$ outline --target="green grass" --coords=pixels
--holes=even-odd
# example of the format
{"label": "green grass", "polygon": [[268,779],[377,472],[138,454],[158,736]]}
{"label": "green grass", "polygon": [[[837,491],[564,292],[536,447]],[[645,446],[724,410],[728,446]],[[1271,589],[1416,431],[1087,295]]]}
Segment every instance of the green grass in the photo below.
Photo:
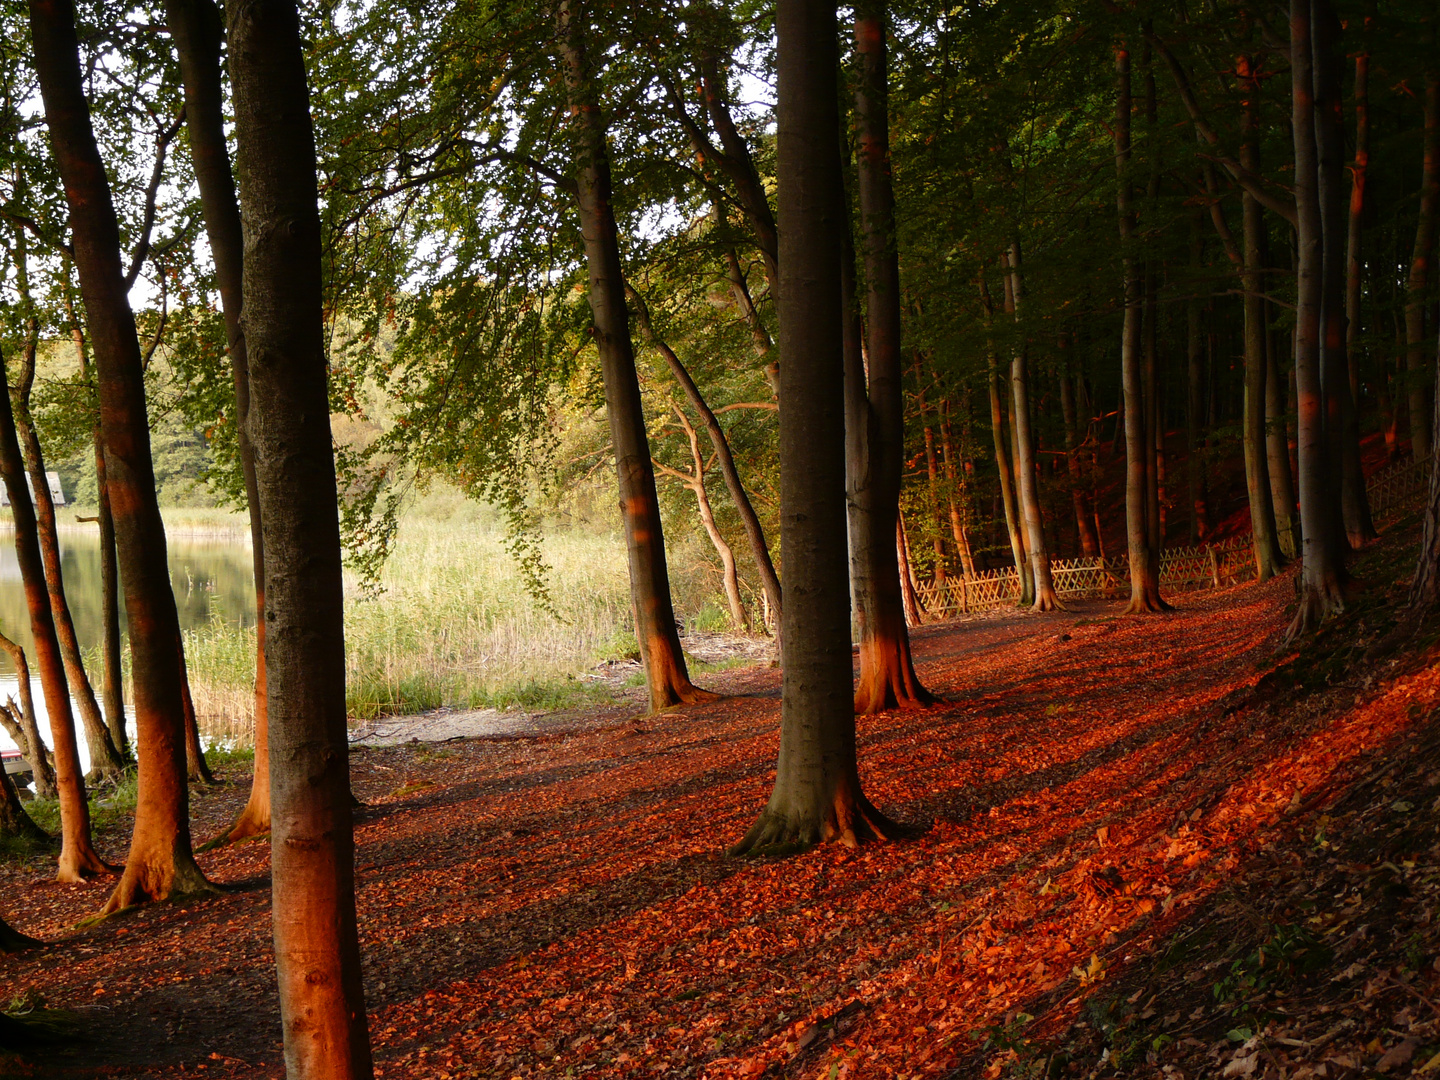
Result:
{"label": "green grass", "polygon": [[[609,700],[611,691],[576,677],[600,662],[639,658],[633,629],[624,543],[618,533],[552,527],[542,541],[553,611],[528,594],[507,550],[494,512],[452,491],[436,488],[405,514],[376,593],[368,594],[347,574],[345,618],[347,705],[351,717],[365,719],[445,707],[550,710],[579,707]],[[251,740],[255,656],[253,631],[236,626],[233,612],[217,611],[207,625],[185,632],[185,647],[195,704],[204,732],[223,746],[247,746]],[[729,629],[728,610],[717,597],[712,552],[702,537],[669,537],[671,572],[678,610],[693,612],[688,623],[701,631]],[[167,524],[206,525],[243,524],[244,518],[217,510],[167,510]]]}
{"label": "green grass", "polygon": [[[103,783],[88,788],[88,802],[92,827],[98,831],[117,825],[127,825],[133,817],[138,795],[138,775],[133,769],[128,771],[115,783]],[[35,823],[53,835],[58,836],[61,826],[58,800],[34,798],[24,803],[25,809]]]}

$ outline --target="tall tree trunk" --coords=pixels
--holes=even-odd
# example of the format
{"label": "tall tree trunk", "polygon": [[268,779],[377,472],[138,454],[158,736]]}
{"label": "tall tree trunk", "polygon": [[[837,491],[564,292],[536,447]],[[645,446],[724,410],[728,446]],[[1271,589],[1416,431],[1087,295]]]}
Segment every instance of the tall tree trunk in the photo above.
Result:
{"label": "tall tree trunk", "polygon": [[[1405,305],[1406,363],[1412,451],[1416,461],[1431,457],[1431,375],[1425,354],[1425,306],[1430,282],[1440,197],[1440,72],[1432,66],[1427,70],[1424,103],[1423,164],[1415,239],[1410,264]],[[1433,41],[1430,52],[1433,60],[1434,48]]]}
{"label": "tall tree trunk", "polygon": [[156,499],[140,349],[120,262],[118,227],[104,167],[97,149],[80,70],[73,9],[70,0],[31,0],[29,8],[37,71],[55,159],[69,205],[74,255],[97,371],[105,458],[130,635],[139,771],[137,807],[130,851],[121,880],[103,911],[108,913],[142,901],[211,888],[193,859],[189,833],[180,676],[175,649],[179,623],[169,578],[164,527]]}
{"label": "tall tree trunk", "polygon": [[1061,403],[1065,433],[1066,465],[1082,556],[1092,559],[1098,555],[1099,547],[1094,526],[1093,517],[1083,479],[1083,468],[1079,454],[1081,442],[1079,435],[1074,387],[1070,365],[1070,350],[1068,340],[1062,341],[1061,351],[1065,362],[1060,375]]}
{"label": "tall tree trunk", "polygon": [[[1360,359],[1363,349],[1359,339],[1362,325],[1362,281],[1364,269],[1363,232],[1370,135],[1369,130],[1368,85],[1369,53],[1363,49],[1356,53],[1354,91],[1356,121],[1355,154],[1351,170],[1347,241],[1345,306],[1347,368],[1352,407],[1347,414],[1344,441],[1342,512],[1350,546],[1357,551],[1378,539],[1366,497],[1360,447]],[[1373,0],[1364,22],[1366,41],[1375,6]]]}
{"label": "tall tree trunk", "polygon": [[[114,520],[106,477],[101,427],[97,407],[92,431],[92,438],[97,490],[97,522],[100,542],[102,605],[102,692],[106,722],[113,743],[123,758],[131,757],[126,721],[123,687],[123,669],[119,595],[119,573],[115,542]],[[83,381],[91,385],[91,372],[83,328],[74,311],[67,274],[65,305]]]}
{"label": "tall tree trunk", "polygon": [[[934,429],[930,421],[930,412],[922,384],[917,389],[916,402],[923,433],[923,441],[930,501],[931,543],[934,562],[932,573],[933,583],[937,589],[944,589],[947,577],[946,555],[943,540],[943,533],[939,527],[941,510],[939,466]],[[918,383],[920,376],[920,365],[917,361],[915,368]]]}
{"label": "tall tree trunk", "polygon": [[579,150],[576,165],[576,192],[589,276],[589,295],[596,346],[600,357],[627,546],[635,627],[653,710],[716,698],[692,685],[677,633],[667,570],[663,532],[633,350],[613,208],[607,135],[587,58],[584,21],[576,12],[576,0],[562,0],[558,14],[558,40]]}
{"label": "tall tree trunk", "polygon": [[643,297],[627,284],[626,290],[635,308],[636,325],[645,341],[662,354],[669,369],[704,425],[728,492],[739,515],[778,631],[783,626],[781,585],[772,561],[765,533],[742,482],[728,441],[716,415],[705,400],[687,369],[669,345],[654,332],[648,307]]}
{"label": "tall tree trunk", "polygon": [[[39,732],[33,700],[30,672],[24,650],[16,643],[0,632],[0,647],[10,658],[16,673],[17,686],[20,699],[16,720],[21,738],[15,738],[15,732],[9,732],[30,766],[37,796],[55,800],[58,795],[53,755],[46,746]],[[8,708],[12,714],[17,710],[12,698]]]}
{"label": "tall tree trunk", "polygon": [[[1186,344],[1187,376],[1186,415],[1187,449],[1187,475],[1190,509],[1190,541],[1193,545],[1205,539],[1210,532],[1207,474],[1202,462],[1203,428],[1204,353],[1201,328],[1203,311],[1200,299],[1194,296],[1187,304],[1187,337]],[[1203,240],[1197,212],[1196,218],[1192,220],[1191,243],[1191,265],[1198,277],[1203,259]]]}
{"label": "tall tree trunk", "polygon": [[[1001,379],[998,392],[1005,401],[1008,424],[1007,435],[1016,506],[1016,529],[1021,541],[1022,560],[1018,567],[1021,591],[1018,607],[1030,607],[1036,599],[1035,579],[1029,550],[1030,540],[1022,492],[1021,467],[1022,456],[1017,431],[1017,419],[1009,375],[1003,378],[997,373],[997,379]],[[1001,260],[1004,312],[1015,322],[1017,317],[1017,305],[1014,289],[1015,280],[1008,268],[1008,253],[1002,252]]]}
{"label": "tall tree trunk", "polygon": [[[952,537],[961,561],[962,573],[967,579],[975,576],[975,569],[968,529],[969,509],[968,478],[962,479],[955,463],[956,451],[950,417],[950,399],[942,399],[940,408],[942,458],[947,486],[947,498]],[[967,387],[965,400],[967,413],[965,442],[968,446],[968,428],[969,390]],[[962,513],[962,498],[957,497],[957,493],[963,493],[963,503],[965,508]],[[967,456],[966,465],[970,464]]]}
{"label": "tall tree trunk", "polygon": [[1131,158],[1131,124],[1132,102],[1130,56],[1124,44],[1116,46],[1117,103],[1115,133],[1117,180],[1117,211],[1124,269],[1124,309],[1122,331],[1122,359],[1123,423],[1126,451],[1126,513],[1131,597],[1125,613],[1159,612],[1168,607],[1159,595],[1157,566],[1152,558],[1147,521],[1147,459],[1153,451],[1153,440],[1148,439],[1141,351],[1143,289],[1134,254],[1136,225],[1132,203]]}
{"label": "tall tree trunk", "polygon": [[298,1080],[361,1080],[372,1075],[355,911],[353,826],[347,743],[341,547],[329,416],[322,299],[321,239],[313,137],[298,14],[293,3],[229,7],[227,26],[245,240],[242,326],[248,349],[250,403],[249,432],[254,448],[265,551],[273,932],[287,1075]]}
{"label": "tall tree trunk", "polygon": [[[1003,404],[1003,387],[993,344],[987,338],[987,387],[989,396],[994,449],[1000,490],[1013,561],[1021,588],[1022,602],[1029,592],[1026,587],[1029,566],[1015,492],[1008,437],[1008,426]],[[987,285],[982,277],[980,281],[981,301],[987,328],[991,320],[993,307]]]}
{"label": "tall tree trunk", "polygon": [[[1149,568],[1154,576],[1157,593],[1163,536],[1160,489],[1160,447],[1162,437],[1158,360],[1158,278],[1155,262],[1147,256],[1143,266],[1142,361],[1142,388],[1145,418],[1146,522],[1151,557]],[[1158,126],[1157,90],[1149,34],[1143,55],[1144,85],[1145,149],[1148,171],[1145,201],[1146,228],[1157,232],[1161,227],[1158,218],[1158,202],[1162,172]]]}
{"label": "tall tree trunk", "polygon": [[907,627],[919,627],[923,622],[924,610],[919,601],[917,584],[909,556],[909,546],[904,523],[903,513],[897,515],[896,534],[896,546],[904,616]]}
{"label": "tall tree trunk", "polygon": [[8,381],[4,358],[0,356],[0,471],[10,502],[14,528],[16,552],[30,620],[35,657],[46,704],[54,750],[55,778],[61,813],[61,850],[56,878],[63,882],[78,882],[90,876],[111,871],[93,848],[86,790],[79,757],[69,691],[45,578],[34,510],[26,483],[24,466],[14,424]]}
{"label": "tall tree trunk", "polygon": [[1349,546],[1364,547],[1376,539],[1366,499],[1354,402],[1351,392],[1346,327],[1347,217],[1344,185],[1345,159],[1344,104],[1342,89],[1343,57],[1340,47],[1341,25],[1329,0],[1316,0],[1312,6],[1313,64],[1318,191],[1323,235],[1321,374],[1325,414],[1324,426],[1332,473],[1340,478],[1336,498],[1331,500],[1332,511],[1337,517],[1335,528]]}
{"label": "tall tree trunk", "polygon": [[[1266,427],[1267,324],[1265,316],[1264,225],[1262,204],[1249,192],[1242,190],[1242,254],[1243,324],[1245,372],[1242,428],[1247,487],[1252,529],[1252,547],[1258,581],[1270,580],[1286,563],[1279,543],[1270,476]],[[1242,104],[1241,166],[1259,176],[1259,127],[1256,115],[1259,86],[1253,76],[1251,58],[1242,56],[1236,64],[1245,98]]]}
{"label": "tall tree trunk", "polygon": [[[899,512],[904,450],[903,385],[900,292],[888,121],[887,16],[885,0],[870,0],[856,7],[854,31],[859,67],[855,98],[858,144],[858,191],[865,274],[868,377],[855,332],[858,312],[842,310],[850,340],[843,341],[846,442],[846,499],[851,540],[850,570],[859,643],[859,679],[852,706],[857,714],[871,714],[894,708],[919,708],[935,701],[914,670],[904,609],[899,562],[892,541]],[[841,302],[853,302],[853,253],[842,237]],[[927,425],[927,453],[934,467],[933,433]],[[937,559],[937,575],[943,575],[943,546]]]}
{"label": "tall tree trunk", "polygon": [[[1011,371],[1012,403],[1018,452],[1016,466],[1019,493],[1034,584],[1033,612],[1063,610],[1054,588],[1044,533],[1030,416],[1028,365],[1028,341],[1023,331],[1012,358]],[[1013,240],[1007,254],[1016,325],[1023,328],[1025,318],[1022,257],[1019,241]]]}
{"label": "tall tree trunk", "polygon": [[833,0],[779,0],[777,16],[778,150],[781,388],[780,438],[783,559],[787,574],[780,746],[774,788],[767,807],[733,851],[743,853],[808,846],[832,838],[851,847],[870,837],[892,835],[895,829],[864,797],[857,772],[845,545],[844,390],[840,265],[842,260],[841,231],[848,226],[838,145],[837,27]]}
{"label": "tall tree trunk", "polygon": [[117,778],[124,770],[124,760],[111,737],[85,668],[64,585],[55,510],[46,473],[44,457],[29,406],[34,381],[39,330],[30,294],[25,232],[18,231],[15,258],[15,279],[22,310],[26,313],[27,328],[18,377],[12,389],[13,421],[31,486],[39,543],[56,632],[73,701],[78,707],[89,753],[92,777]]}
{"label": "tall tree trunk", "polygon": [[657,461],[655,467],[679,480],[695,495],[702,526],[721,560],[722,568],[722,583],[729,609],[732,627],[738,633],[748,632],[749,625],[740,592],[738,575],[733,551],[721,532],[715,520],[705,481],[707,465],[700,449],[697,432],[682,409],[672,401],[672,409],[687,440],[692,460],[693,472],[688,474],[668,467]]}
{"label": "tall tree trunk", "polygon": [[254,455],[248,424],[250,402],[248,356],[241,320],[243,297],[243,240],[241,219],[225,133],[221,48],[224,30],[221,13],[212,0],[166,0],[166,21],[177,52],[185,94],[185,112],[192,162],[200,192],[203,214],[221,296],[233,377],[237,450],[245,489],[252,546],[252,565],[256,596],[256,661],[253,777],[248,801],[234,822],[206,847],[266,834],[270,828],[268,729],[265,647],[264,542]]}
{"label": "tall tree trunk", "polygon": [[1295,371],[1298,414],[1299,488],[1303,536],[1303,569],[1300,604],[1287,636],[1290,640],[1314,629],[1325,616],[1343,609],[1347,577],[1343,560],[1343,536],[1337,528],[1339,517],[1334,508],[1335,478],[1326,435],[1321,353],[1324,241],[1315,132],[1315,95],[1311,0],[1291,0],[1290,13],[1292,68],[1292,124],[1295,153],[1295,191],[1298,221]]}

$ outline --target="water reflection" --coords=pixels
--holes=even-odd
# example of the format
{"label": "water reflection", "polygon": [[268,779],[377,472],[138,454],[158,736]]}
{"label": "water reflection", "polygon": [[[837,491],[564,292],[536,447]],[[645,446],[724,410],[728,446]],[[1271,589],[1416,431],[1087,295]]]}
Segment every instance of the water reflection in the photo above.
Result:
{"label": "water reflection", "polygon": [[[247,628],[255,625],[255,594],[250,550],[243,542],[232,538],[200,539],[186,537],[167,541],[170,576],[182,630],[200,627],[214,616]],[[88,534],[67,529],[61,536],[61,560],[67,598],[83,653],[98,695],[100,674],[99,651],[102,634],[102,581],[98,532]],[[33,657],[33,637],[11,530],[0,528],[0,630],[23,646],[28,657]],[[18,698],[18,684],[9,656],[0,651],[0,704],[13,695]],[[32,688],[37,722],[47,743],[53,747],[44,698],[32,661]],[[76,728],[82,767],[88,769],[90,755],[76,713]],[[15,746],[6,733],[0,730],[0,748],[11,749]],[[122,641],[127,628],[121,594]],[[135,727],[130,716],[129,730],[133,740]]]}
{"label": "water reflection", "polygon": [[[241,626],[255,625],[255,595],[250,551],[245,544],[226,538],[212,540],[184,538],[167,541],[170,575],[182,630],[199,627],[214,615]],[[87,656],[99,648],[102,634],[102,596],[99,533],[88,534],[68,530],[61,535],[61,559],[67,597],[80,643]],[[0,530],[0,630],[31,652],[32,640],[22,582],[10,530]],[[7,657],[0,654],[0,672],[14,673]],[[126,631],[122,594],[121,611],[122,636]]]}

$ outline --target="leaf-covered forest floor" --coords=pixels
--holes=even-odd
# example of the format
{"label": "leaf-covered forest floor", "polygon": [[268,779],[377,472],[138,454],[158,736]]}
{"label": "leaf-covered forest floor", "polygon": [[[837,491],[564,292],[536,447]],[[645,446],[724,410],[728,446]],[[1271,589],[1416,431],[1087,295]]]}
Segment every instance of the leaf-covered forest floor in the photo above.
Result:
{"label": "leaf-covered forest floor", "polygon": [[[853,852],[830,845],[780,861],[725,858],[768,797],[777,742],[779,672],[758,666],[708,677],[735,697],[650,718],[618,710],[549,717],[538,734],[363,750],[353,757],[360,922],[371,1033],[380,1077],[752,1077],[1247,1076],[1274,1078],[1428,1075],[1440,1068],[1440,732],[1433,632],[1397,640],[1390,630],[1409,575],[1414,517],[1355,563],[1369,589],[1301,653],[1278,649],[1294,598],[1294,577],[1179,597],[1175,614],[1135,619],[1098,600],[1048,618],[1014,614],[929,626],[915,635],[921,677],[948,700],[937,709],[861,719],[861,773],[871,799],[918,834]],[[6,916],[51,947],[0,960],[0,998],[28,996],[75,1015],[61,1041],[0,1063],[0,1075],[277,1077],[283,1074],[271,954],[266,844],[250,844],[200,857],[224,896],[154,906],[78,931],[74,924],[100,907],[110,885],[58,886],[34,866],[11,866],[0,884]],[[195,800],[196,835],[207,836],[240,807],[249,780],[241,769]],[[118,825],[101,838],[120,859],[126,832]]]}

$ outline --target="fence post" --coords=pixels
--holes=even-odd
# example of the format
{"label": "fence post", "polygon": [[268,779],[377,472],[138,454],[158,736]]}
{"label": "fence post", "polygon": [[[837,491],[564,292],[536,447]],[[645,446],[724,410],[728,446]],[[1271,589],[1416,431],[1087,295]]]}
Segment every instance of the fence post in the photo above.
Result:
{"label": "fence post", "polygon": [[1220,585],[1219,570],[1217,557],[1213,545],[1207,543],[1205,546],[1208,554],[1211,572],[1212,582],[1212,587],[1218,589]]}

